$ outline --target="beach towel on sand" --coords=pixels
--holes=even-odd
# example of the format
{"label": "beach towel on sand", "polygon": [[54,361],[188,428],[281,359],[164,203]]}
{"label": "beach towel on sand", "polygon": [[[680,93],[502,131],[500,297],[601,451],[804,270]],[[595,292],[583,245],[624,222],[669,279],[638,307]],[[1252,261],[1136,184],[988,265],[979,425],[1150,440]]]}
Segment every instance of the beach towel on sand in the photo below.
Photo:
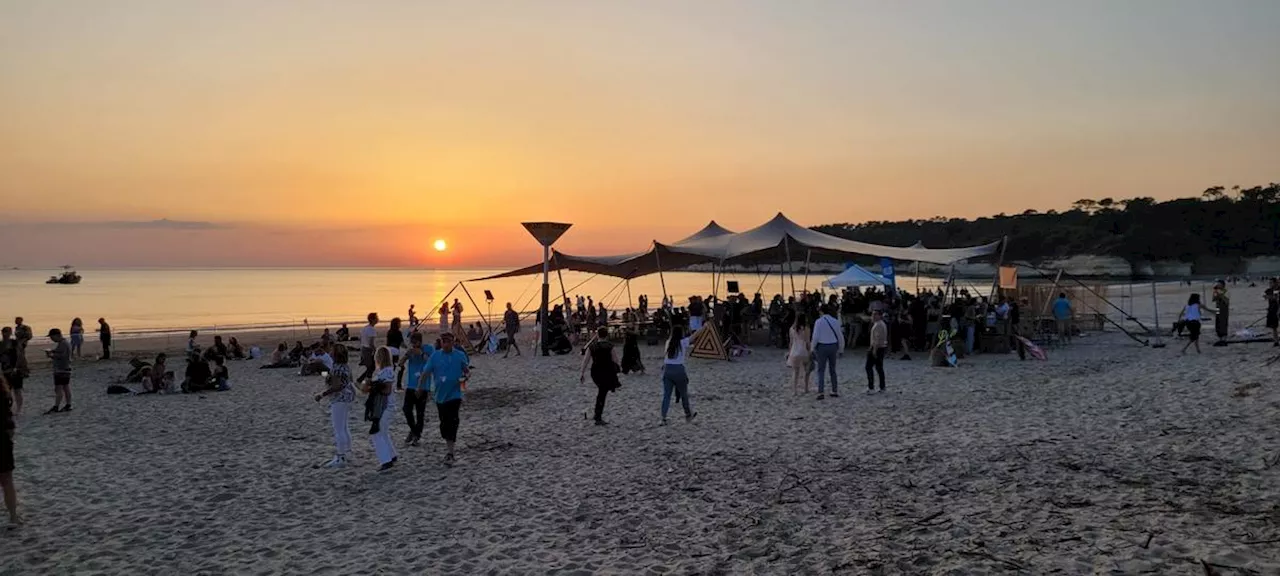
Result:
{"label": "beach towel on sand", "polygon": [[1026,338],[1021,336],[1015,336],[1024,346],[1026,350],[1030,353],[1033,358],[1043,361],[1047,360],[1047,354],[1039,347]]}

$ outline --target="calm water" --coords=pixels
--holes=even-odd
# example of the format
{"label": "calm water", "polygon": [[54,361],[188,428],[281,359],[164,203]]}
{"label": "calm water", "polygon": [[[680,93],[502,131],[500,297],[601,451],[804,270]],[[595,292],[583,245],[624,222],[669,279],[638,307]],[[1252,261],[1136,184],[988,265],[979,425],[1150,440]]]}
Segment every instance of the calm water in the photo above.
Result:
{"label": "calm water", "polygon": [[[9,324],[19,314],[41,334],[52,326],[67,329],[73,316],[83,318],[89,333],[96,329],[96,318],[105,317],[120,334],[148,331],[301,325],[305,318],[312,327],[359,321],[370,311],[377,311],[384,320],[397,316],[407,319],[408,304],[416,304],[419,318],[437,318],[431,310],[458,282],[497,273],[489,270],[338,269],[81,269],[82,284],[70,286],[43,284],[55,270],[0,270],[0,323]],[[498,314],[509,300],[519,310],[536,310],[540,276],[466,283],[482,312],[488,312],[483,290],[491,290],[495,297],[492,310]],[[591,295],[611,309],[625,309],[628,296],[625,283],[613,278],[566,272],[562,278],[570,295]],[[711,293],[710,273],[665,273],[666,291],[683,301],[690,295]],[[723,280],[737,280],[743,292],[762,291],[767,297],[782,290],[778,275],[763,276],[752,273],[726,273]],[[646,293],[656,307],[663,292],[658,275],[631,280],[630,299]],[[478,312],[460,289],[449,298],[459,298],[471,318]],[[561,294],[560,280],[552,273],[551,292],[553,300]],[[824,276],[815,274],[808,277],[808,288],[817,288]],[[795,276],[795,289],[804,288],[803,276]],[[902,278],[905,287],[914,287],[915,279]],[[936,281],[922,279],[922,286],[936,285]]]}

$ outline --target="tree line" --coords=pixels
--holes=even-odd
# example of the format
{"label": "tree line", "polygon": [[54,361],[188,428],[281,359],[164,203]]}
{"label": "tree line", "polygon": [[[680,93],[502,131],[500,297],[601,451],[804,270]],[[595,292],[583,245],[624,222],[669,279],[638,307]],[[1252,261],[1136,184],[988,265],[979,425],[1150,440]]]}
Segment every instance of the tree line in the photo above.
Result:
{"label": "tree line", "polygon": [[1016,215],[999,214],[974,220],[938,217],[922,220],[874,221],[857,224],[842,223],[817,226],[815,230],[844,238],[883,245],[909,246],[920,240],[928,249],[969,246],[1009,237],[1005,260],[1039,261],[1085,254],[1121,257],[1129,261],[1171,261],[1194,262],[1201,258],[1233,259],[1280,254],[1280,183],[1248,188],[1215,186],[1208,188],[1199,196],[1158,202],[1151,197],[1084,199],[1074,202],[1069,210],[1040,212],[1031,209]]}

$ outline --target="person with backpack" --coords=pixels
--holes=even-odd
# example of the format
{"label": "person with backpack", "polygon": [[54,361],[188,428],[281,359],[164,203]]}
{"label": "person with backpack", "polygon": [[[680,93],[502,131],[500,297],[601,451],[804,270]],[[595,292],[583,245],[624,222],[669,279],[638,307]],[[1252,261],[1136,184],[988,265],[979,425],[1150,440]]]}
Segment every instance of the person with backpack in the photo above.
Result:
{"label": "person with backpack", "polygon": [[831,394],[833,398],[839,397],[836,365],[838,358],[843,352],[845,345],[844,334],[839,320],[832,315],[833,311],[829,307],[824,305],[821,309],[822,314],[817,319],[814,324],[811,337],[811,344],[812,356],[815,360],[818,384],[818,391],[817,400],[825,399],[825,372],[829,372],[831,383]]}

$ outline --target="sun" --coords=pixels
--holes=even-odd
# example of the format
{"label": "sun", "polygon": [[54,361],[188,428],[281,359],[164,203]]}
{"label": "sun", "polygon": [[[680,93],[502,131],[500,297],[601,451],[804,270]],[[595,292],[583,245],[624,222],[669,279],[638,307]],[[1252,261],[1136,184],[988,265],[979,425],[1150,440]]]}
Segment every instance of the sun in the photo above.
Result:
{"label": "sun", "polygon": [[433,246],[436,251],[441,252],[446,251],[447,247],[446,241],[442,239],[438,239],[434,241]]}

